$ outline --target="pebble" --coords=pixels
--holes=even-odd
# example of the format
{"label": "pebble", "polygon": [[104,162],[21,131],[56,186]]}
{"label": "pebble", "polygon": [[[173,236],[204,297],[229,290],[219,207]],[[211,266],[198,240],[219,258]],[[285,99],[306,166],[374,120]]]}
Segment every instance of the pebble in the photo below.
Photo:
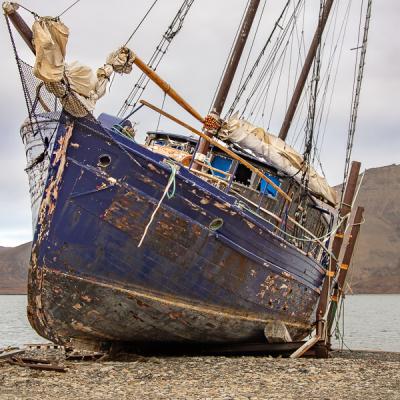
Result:
{"label": "pebble", "polygon": [[338,400],[342,399],[363,400],[382,399],[389,400],[400,399],[400,353],[362,352],[349,352],[333,353],[333,357],[327,360],[315,359],[302,359],[296,360],[258,356],[234,357],[213,356],[157,357],[132,357],[131,361],[116,361],[88,362],[66,361],[62,354],[54,355],[42,350],[33,354],[39,358],[57,359],[69,368],[67,373],[31,370],[3,362],[0,363],[0,399],[36,399],[40,400],[85,399],[193,399],[234,400],[283,399],[288,400],[315,399]]}

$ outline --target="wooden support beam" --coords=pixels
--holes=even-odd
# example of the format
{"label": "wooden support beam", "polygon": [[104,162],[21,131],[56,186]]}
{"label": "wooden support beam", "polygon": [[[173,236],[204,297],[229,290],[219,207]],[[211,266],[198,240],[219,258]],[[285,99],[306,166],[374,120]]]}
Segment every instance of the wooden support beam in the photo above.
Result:
{"label": "wooden support beam", "polygon": [[239,156],[231,150],[213,139],[209,137],[204,133],[197,130],[189,125],[166,112],[148,102],[144,100],[141,100],[140,103],[168,118],[204,139],[212,145],[218,148],[228,155],[233,159],[238,161],[267,182],[283,197],[288,201],[291,202],[292,200],[285,192],[270,179],[265,175],[259,169],[255,167],[246,160]]}
{"label": "wooden support beam", "polygon": [[293,353],[290,356],[290,358],[300,358],[317,343],[319,342],[321,338],[318,336],[314,336],[306,342],[299,348]]}
{"label": "wooden support beam", "polygon": [[348,241],[344,255],[342,260],[340,264],[340,270],[338,276],[337,281],[335,285],[327,320],[328,324],[328,334],[330,334],[333,324],[337,308],[337,304],[339,303],[340,299],[344,292],[344,287],[348,271],[351,265],[352,259],[363,219],[364,209],[363,207],[358,207],[355,215],[352,228],[349,236]]}
{"label": "wooden support beam", "polygon": [[[326,312],[332,283],[337,270],[337,262],[343,242],[344,234],[351,210],[356,190],[358,178],[361,166],[361,162],[354,161],[352,164],[343,200],[340,207],[339,214],[341,224],[336,233],[332,245],[332,255],[327,273],[327,275],[324,280],[317,309],[316,320],[319,321],[323,318]],[[322,337],[324,333],[316,331],[318,336]]]}

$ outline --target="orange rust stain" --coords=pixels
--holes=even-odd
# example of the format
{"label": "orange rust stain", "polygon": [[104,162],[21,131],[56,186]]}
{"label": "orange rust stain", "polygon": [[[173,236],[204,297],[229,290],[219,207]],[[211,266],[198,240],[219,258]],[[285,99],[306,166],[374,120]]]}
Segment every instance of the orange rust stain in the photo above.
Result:
{"label": "orange rust stain", "polygon": [[256,226],[254,224],[249,221],[245,220],[246,224],[251,228],[249,229],[252,229]]}
{"label": "orange rust stain", "polygon": [[175,320],[182,318],[182,312],[172,312],[167,315],[172,319]]}
{"label": "orange rust stain", "polygon": [[215,207],[216,207],[221,210],[225,210],[224,211],[230,208],[230,204],[225,202],[226,203],[214,202]]}

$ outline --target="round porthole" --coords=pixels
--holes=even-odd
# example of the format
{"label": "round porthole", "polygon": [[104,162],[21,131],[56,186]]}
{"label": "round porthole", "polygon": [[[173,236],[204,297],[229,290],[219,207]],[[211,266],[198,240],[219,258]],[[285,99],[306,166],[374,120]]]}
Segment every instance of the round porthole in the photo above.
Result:
{"label": "round porthole", "polygon": [[219,218],[215,218],[217,219],[212,220],[210,224],[209,225],[209,229],[213,231],[216,231],[222,227],[224,222],[223,219]]}
{"label": "round porthole", "polygon": [[109,166],[111,162],[111,157],[109,155],[105,154],[104,154],[100,156],[98,162],[98,166],[105,168]]}

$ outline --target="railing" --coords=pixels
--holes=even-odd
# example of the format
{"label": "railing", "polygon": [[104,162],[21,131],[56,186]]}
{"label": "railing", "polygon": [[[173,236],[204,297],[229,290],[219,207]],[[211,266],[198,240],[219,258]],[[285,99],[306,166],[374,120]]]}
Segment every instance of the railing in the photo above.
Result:
{"label": "railing", "polygon": [[[318,258],[322,260],[325,256],[333,257],[322,240],[289,215],[285,219],[253,202],[235,191],[235,196],[241,198],[246,206],[247,211],[257,214],[258,218],[262,219],[268,223],[274,225],[274,233],[297,246],[301,251],[304,246],[300,246],[299,243],[314,243],[322,250],[315,253],[320,254]],[[139,101],[144,105],[158,113],[182,126],[210,143],[210,144],[219,149],[232,159],[243,165],[269,184],[283,199],[282,208],[282,212],[291,205],[294,200],[274,182],[260,170],[218,141],[211,138],[182,121],[144,100]],[[216,168],[196,159],[195,162],[203,167],[211,171],[215,171],[225,176],[225,178],[220,177],[201,171],[187,167],[193,173],[205,179],[229,189],[232,183],[233,174]],[[303,237],[296,237],[293,231],[289,232],[286,221],[290,221],[295,226],[303,232]],[[274,220],[275,224],[262,216],[266,215]],[[260,197],[266,195],[260,192]],[[303,251],[303,253],[309,255],[309,253]],[[253,211],[252,207],[256,208]]]}

